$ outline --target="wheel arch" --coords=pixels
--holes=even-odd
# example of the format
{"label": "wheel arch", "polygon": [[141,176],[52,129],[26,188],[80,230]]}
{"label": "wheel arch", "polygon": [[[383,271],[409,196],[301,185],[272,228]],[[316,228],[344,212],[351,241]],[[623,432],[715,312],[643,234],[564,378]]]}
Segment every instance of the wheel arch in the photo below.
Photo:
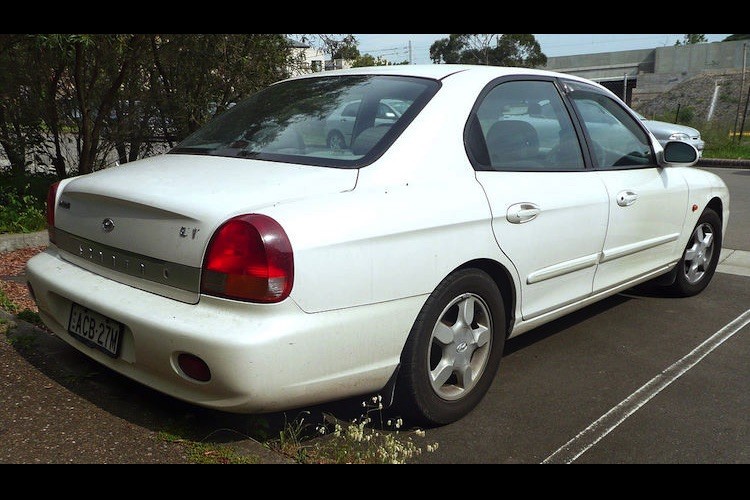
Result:
{"label": "wheel arch", "polygon": [[498,287],[502,295],[505,312],[506,339],[509,336],[515,322],[516,296],[516,291],[514,282],[510,273],[507,268],[497,261],[490,259],[475,259],[460,266],[455,270],[474,268],[479,269],[487,273],[492,279]]}
{"label": "wheel arch", "polygon": [[719,217],[723,226],[724,222],[723,203],[720,197],[714,196],[708,203],[706,207],[711,209],[715,211]]}

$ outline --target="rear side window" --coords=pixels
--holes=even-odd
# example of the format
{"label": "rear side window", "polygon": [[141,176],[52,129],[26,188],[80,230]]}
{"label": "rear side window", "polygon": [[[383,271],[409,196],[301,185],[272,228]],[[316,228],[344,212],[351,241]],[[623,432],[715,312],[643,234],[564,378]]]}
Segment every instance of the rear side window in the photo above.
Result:
{"label": "rear side window", "polygon": [[466,139],[467,150],[477,170],[572,170],[584,168],[581,148],[570,117],[553,82],[549,81],[508,81],[498,85],[489,92],[478,105],[469,122]]}
{"label": "rear side window", "polygon": [[608,96],[582,84],[576,84],[573,91],[568,94],[583,122],[589,137],[589,143],[594,160],[599,168],[639,167],[656,164],[648,137],[632,116],[628,113],[617,103]]}

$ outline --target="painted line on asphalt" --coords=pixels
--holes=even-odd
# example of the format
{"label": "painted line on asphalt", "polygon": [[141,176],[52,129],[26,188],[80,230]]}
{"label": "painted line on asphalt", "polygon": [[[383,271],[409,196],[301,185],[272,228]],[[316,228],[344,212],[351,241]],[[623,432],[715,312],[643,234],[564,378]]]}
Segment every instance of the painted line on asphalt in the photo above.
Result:
{"label": "painted line on asphalt", "polygon": [[557,450],[547,457],[540,463],[572,463],[673,382],[679,378],[725,341],[737,333],[750,323],[750,309],[719,330],[682,358],[664,370],[598,419]]}

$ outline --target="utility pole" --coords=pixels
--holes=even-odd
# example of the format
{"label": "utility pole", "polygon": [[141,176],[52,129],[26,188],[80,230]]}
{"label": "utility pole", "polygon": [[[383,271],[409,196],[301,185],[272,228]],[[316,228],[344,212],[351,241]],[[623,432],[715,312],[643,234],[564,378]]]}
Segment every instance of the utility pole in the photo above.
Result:
{"label": "utility pole", "polygon": [[[737,134],[737,129],[742,101],[743,90],[744,88],[746,67],[746,63],[747,41],[743,45],[743,66],[741,78],[741,83],[739,91],[739,95],[737,111],[735,120],[734,129],[734,133]],[[743,123],[744,121],[744,115],[743,117]],[[738,139],[738,143],[741,138]]]}
{"label": "utility pole", "polygon": [[413,41],[409,40],[408,45],[409,61],[409,65],[412,65],[413,63],[412,50],[412,42]]}
{"label": "utility pole", "polygon": [[628,76],[627,71],[625,74],[624,72],[623,89],[623,95],[622,99],[627,105],[627,92],[628,80]]}

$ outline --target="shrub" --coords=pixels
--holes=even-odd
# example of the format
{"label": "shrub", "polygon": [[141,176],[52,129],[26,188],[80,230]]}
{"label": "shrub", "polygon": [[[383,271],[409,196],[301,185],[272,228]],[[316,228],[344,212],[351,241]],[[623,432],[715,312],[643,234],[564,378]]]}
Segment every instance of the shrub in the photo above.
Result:
{"label": "shrub", "polygon": [[46,219],[44,207],[44,201],[40,201],[36,196],[29,194],[19,194],[13,187],[3,186],[0,189],[0,233],[25,233],[43,230],[46,226]]}

